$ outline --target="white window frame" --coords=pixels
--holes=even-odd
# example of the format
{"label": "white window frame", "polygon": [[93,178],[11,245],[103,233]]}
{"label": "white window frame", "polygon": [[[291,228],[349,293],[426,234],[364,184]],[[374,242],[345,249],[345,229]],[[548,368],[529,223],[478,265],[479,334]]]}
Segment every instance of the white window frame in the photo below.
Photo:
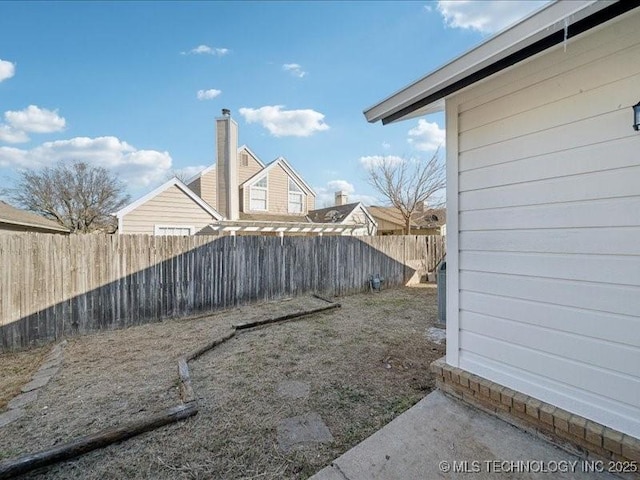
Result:
{"label": "white window frame", "polygon": [[181,229],[183,230],[188,229],[189,231],[188,237],[195,234],[195,226],[187,225],[154,225],[154,235],[159,236],[186,236],[188,235],[179,234],[171,233],[173,234],[166,233],[162,233],[162,229]]}
{"label": "white window frame", "polygon": [[[254,182],[250,185],[249,192],[249,211],[268,211],[268,177],[265,175]],[[264,192],[264,199],[256,199],[256,201],[264,202],[264,208],[256,208],[254,203],[253,192],[255,191]],[[266,185],[265,187],[255,185],[265,179]]]}
{"label": "white window frame", "polygon": [[[288,180],[288,212],[293,213],[304,214],[304,191],[293,179],[289,177]],[[299,202],[292,202],[292,196],[299,198]],[[300,207],[299,212],[296,208],[292,208],[293,205]],[[297,189],[298,190],[292,190],[292,185]]]}

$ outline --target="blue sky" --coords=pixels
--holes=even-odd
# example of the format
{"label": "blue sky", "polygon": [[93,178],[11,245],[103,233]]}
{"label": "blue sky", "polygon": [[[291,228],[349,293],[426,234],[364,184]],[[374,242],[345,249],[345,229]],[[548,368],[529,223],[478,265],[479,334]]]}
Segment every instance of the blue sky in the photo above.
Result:
{"label": "blue sky", "polygon": [[329,205],[336,189],[348,190],[351,200],[382,203],[366,182],[365,165],[378,156],[430,158],[436,146],[444,140],[443,117],[438,115],[387,126],[367,124],[361,111],[482,41],[490,35],[544,4],[536,1],[473,1],[389,2],[0,2],[0,187],[10,187],[20,169],[52,165],[61,160],[81,159],[110,169],[126,182],[128,191],[134,199],[167,180],[176,169],[189,175],[215,162],[214,123],[222,108],[229,108],[239,125],[240,144],[246,144],[266,163],[283,155],[318,193],[318,206]]}

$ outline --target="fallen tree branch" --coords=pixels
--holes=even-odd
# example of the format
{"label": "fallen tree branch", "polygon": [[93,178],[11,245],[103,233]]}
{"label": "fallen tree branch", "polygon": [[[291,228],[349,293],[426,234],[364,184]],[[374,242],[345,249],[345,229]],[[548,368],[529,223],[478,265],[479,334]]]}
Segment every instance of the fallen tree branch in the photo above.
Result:
{"label": "fallen tree branch", "polygon": [[234,327],[234,330],[228,334],[224,336],[218,338],[208,343],[202,347],[190,353],[185,357],[187,362],[195,359],[215,347],[225,342],[230,339],[236,335],[236,331]]}
{"label": "fallen tree branch", "polygon": [[180,395],[182,402],[186,404],[195,401],[195,395],[191,383],[189,369],[186,358],[182,356],[178,361],[178,373],[180,381]]}
{"label": "fallen tree branch", "polygon": [[67,443],[36,453],[10,459],[0,463],[0,480],[10,479],[33,470],[77,457],[86,453],[130,438],[165,425],[182,420],[197,414],[198,408],[190,377],[188,362],[197,358],[208,351],[234,337],[237,331],[254,327],[283,321],[305,316],[341,307],[341,304],[332,302],[313,293],[313,296],[331,304],[327,306],[267,319],[233,325],[233,330],[229,333],[210,342],[185,356],[178,358],[178,368],[180,395],[183,404],[168,409],[163,412],[117,427],[112,427],[88,436],[80,437]]}
{"label": "fallen tree branch", "polygon": [[266,319],[247,322],[232,325],[235,329],[240,330],[251,328],[259,326],[288,320],[321,312],[341,307],[341,304],[337,303],[332,303],[331,305],[295,313]]}
{"label": "fallen tree branch", "polygon": [[326,302],[330,304],[334,304],[334,302],[324,297],[314,293],[311,295],[316,298]]}
{"label": "fallen tree branch", "polygon": [[196,414],[199,409],[194,401],[185,405],[181,405],[170,408],[162,412],[137,421],[130,422],[122,426],[109,428],[94,434],[78,438],[69,442],[38,453],[26,455],[0,463],[0,480],[9,479],[36,469],[79,456],[90,451],[104,447],[171,423],[183,420]]}

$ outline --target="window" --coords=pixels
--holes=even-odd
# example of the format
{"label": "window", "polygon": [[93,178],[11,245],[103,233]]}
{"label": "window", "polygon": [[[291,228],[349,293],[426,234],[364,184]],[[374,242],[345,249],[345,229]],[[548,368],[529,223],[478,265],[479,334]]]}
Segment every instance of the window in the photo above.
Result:
{"label": "window", "polygon": [[168,236],[189,236],[195,234],[195,227],[191,226],[180,226],[158,225],[154,225],[154,234],[161,236],[163,235]]}
{"label": "window", "polygon": [[289,213],[303,213],[303,193],[301,188],[289,177],[288,200],[288,209]]}
{"label": "window", "polygon": [[267,190],[268,184],[266,175],[250,187],[250,210],[267,211]]}
{"label": "window", "polygon": [[240,155],[240,163],[242,167],[248,167],[249,161],[249,157],[247,153],[246,152],[242,152]]}

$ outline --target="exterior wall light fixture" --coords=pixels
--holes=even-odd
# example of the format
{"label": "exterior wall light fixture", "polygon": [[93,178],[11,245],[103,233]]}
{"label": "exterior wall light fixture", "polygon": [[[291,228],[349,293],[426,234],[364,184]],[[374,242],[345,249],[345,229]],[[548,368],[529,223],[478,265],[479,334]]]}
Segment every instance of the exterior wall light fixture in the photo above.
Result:
{"label": "exterior wall light fixture", "polygon": [[633,126],[634,130],[638,131],[640,128],[640,102],[637,103],[637,104],[633,106],[634,116],[634,122]]}

